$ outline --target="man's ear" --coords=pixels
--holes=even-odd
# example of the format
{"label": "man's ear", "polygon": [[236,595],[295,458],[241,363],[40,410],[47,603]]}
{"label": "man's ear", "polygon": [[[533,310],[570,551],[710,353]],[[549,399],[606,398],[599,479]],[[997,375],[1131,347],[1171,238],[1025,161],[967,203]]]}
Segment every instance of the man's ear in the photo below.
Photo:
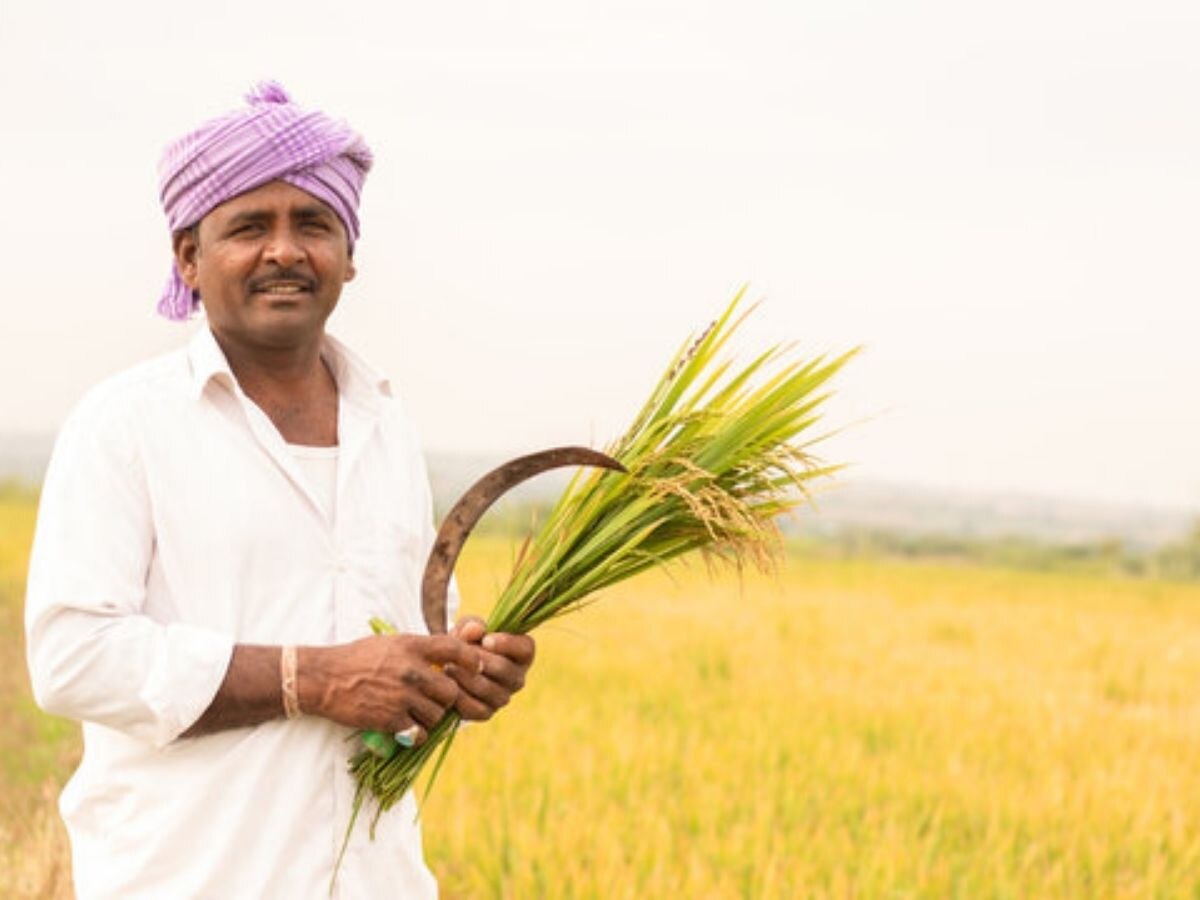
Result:
{"label": "man's ear", "polygon": [[344,282],[348,282],[354,279],[356,274],[356,270],[352,257],[348,262]]}
{"label": "man's ear", "polygon": [[177,268],[184,282],[194,291],[197,287],[197,268],[196,261],[199,254],[198,227],[192,227],[174,232],[172,236],[173,251]]}

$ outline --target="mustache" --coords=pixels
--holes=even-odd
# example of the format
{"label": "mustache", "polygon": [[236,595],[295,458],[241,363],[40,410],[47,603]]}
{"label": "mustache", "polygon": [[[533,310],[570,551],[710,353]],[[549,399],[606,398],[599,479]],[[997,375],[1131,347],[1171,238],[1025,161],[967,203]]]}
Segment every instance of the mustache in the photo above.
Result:
{"label": "mustache", "polygon": [[293,270],[282,270],[270,274],[251,279],[248,285],[251,292],[263,290],[266,285],[277,282],[292,282],[303,285],[306,290],[311,291],[315,290],[315,282],[312,278]]}

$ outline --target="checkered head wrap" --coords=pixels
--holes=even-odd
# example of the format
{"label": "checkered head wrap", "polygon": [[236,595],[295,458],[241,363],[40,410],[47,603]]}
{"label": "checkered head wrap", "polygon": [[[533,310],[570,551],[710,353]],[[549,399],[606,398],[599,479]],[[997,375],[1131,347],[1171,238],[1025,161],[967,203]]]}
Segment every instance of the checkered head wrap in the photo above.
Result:
{"label": "checkered head wrap", "polygon": [[[362,185],[372,163],[372,154],[362,138],[344,122],[333,120],[321,112],[304,110],[293,103],[284,89],[277,82],[262,81],[245,98],[249,106],[212,120],[169,144],[159,163],[160,199],[172,233],[195,225],[215,207],[236,196],[275,180],[282,180],[308,192],[329,206],[342,219],[352,246],[359,234],[357,211]],[[185,283],[174,265],[157,307],[159,313],[172,320],[186,320],[195,310],[200,298]]]}

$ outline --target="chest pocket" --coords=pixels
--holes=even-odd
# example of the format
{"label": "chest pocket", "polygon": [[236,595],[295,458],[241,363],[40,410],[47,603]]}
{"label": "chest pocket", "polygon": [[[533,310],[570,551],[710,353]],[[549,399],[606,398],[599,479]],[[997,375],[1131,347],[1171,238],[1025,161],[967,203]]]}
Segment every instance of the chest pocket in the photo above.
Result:
{"label": "chest pocket", "polygon": [[[344,494],[339,497],[337,541],[345,562],[343,583],[349,590],[339,593],[339,632],[346,636],[369,633],[369,619],[376,616],[385,619],[402,632],[423,632],[425,628],[420,606],[420,585],[433,536],[428,489],[418,457],[408,464],[402,463],[412,455],[387,428],[382,428],[378,441],[369,442],[353,462],[344,482]],[[345,620],[347,611],[356,617],[352,625]]]}
{"label": "chest pocket", "polygon": [[346,603],[345,614],[357,617],[357,623],[347,623],[353,632],[368,633],[370,617],[381,617],[403,632],[421,632],[425,630],[420,604],[420,586],[428,551],[424,534],[410,525],[385,517],[373,521],[361,520],[348,527],[343,542],[340,568],[348,591],[342,596]]}

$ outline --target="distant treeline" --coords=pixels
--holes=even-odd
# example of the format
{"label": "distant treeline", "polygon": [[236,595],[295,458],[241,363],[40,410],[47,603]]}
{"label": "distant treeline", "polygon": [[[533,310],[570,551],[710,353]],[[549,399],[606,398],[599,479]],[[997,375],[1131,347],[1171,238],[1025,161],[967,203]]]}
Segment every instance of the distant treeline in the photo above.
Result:
{"label": "distant treeline", "polygon": [[1062,544],[1015,536],[983,538],[940,534],[915,534],[863,529],[846,529],[833,534],[798,536],[790,542],[797,552],[824,556],[932,559],[1040,571],[1069,571],[1182,580],[1200,580],[1200,522],[1180,540],[1155,548],[1134,547],[1116,538],[1091,542]]}
{"label": "distant treeline", "polygon": [[[828,557],[898,558],[949,561],[1039,571],[1068,571],[1183,580],[1200,580],[1200,520],[1187,533],[1175,541],[1156,547],[1136,546],[1117,538],[1075,543],[1061,543],[1020,536],[987,537],[946,534],[926,534],[880,529],[845,527],[831,533],[788,533],[788,545],[791,552]],[[530,504],[506,504],[502,501],[480,521],[477,531],[494,534],[524,535],[543,517],[549,508]]]}

